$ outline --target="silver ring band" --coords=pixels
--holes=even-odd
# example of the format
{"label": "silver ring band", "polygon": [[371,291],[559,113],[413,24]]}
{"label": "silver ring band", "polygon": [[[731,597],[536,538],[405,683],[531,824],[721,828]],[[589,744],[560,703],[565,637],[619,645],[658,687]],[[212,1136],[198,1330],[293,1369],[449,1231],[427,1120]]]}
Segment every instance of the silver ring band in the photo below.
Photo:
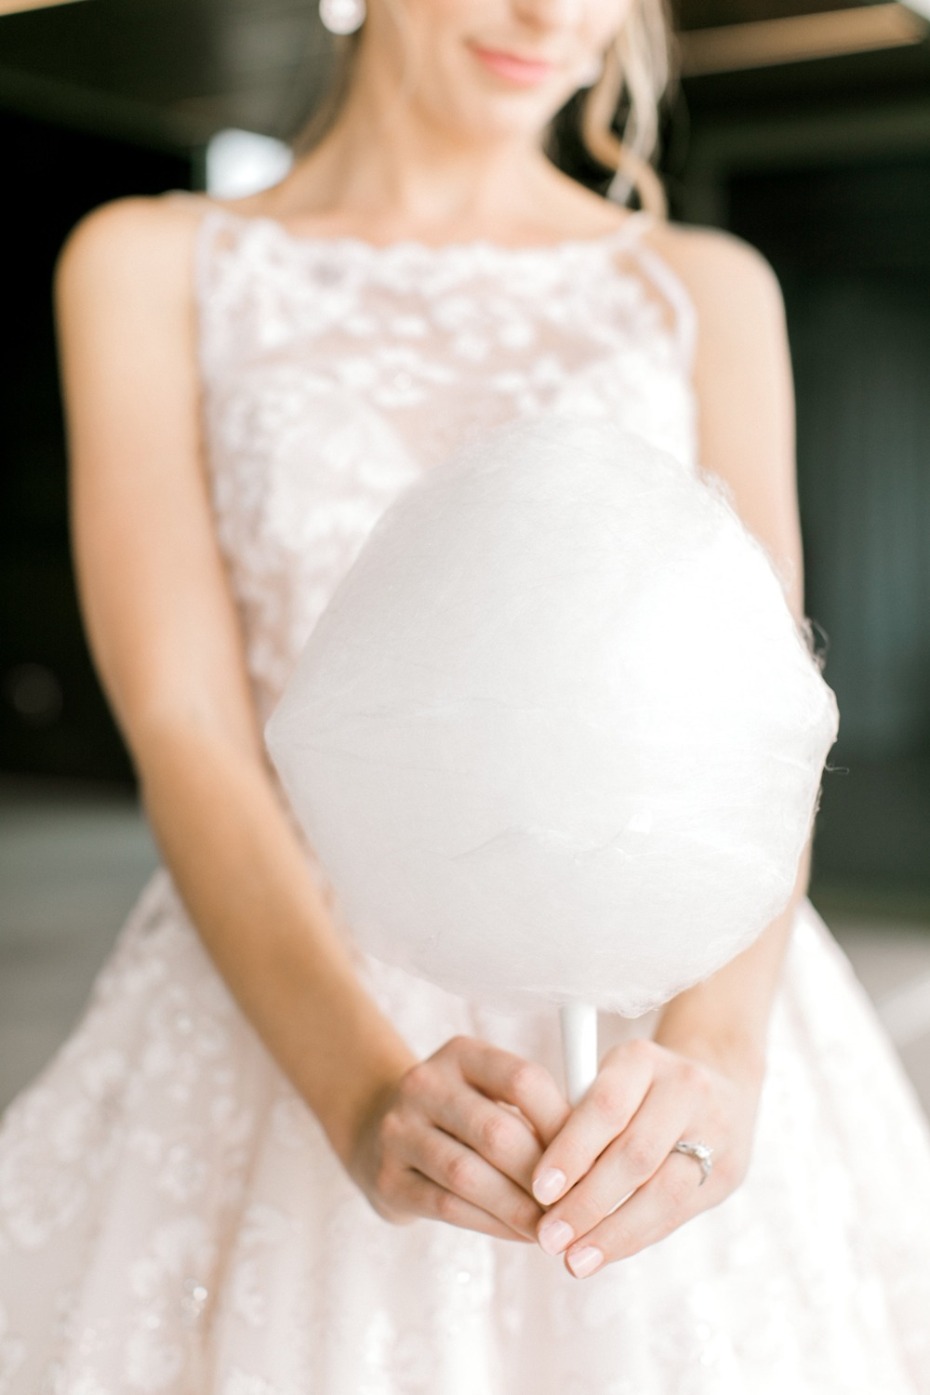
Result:
{"label": "silver ring band", "polygon": [[712,1157],[713,1149],[702,1143],[679,1140],[674,1146],[673,1150],[695,1158],[700,1164],[702,1171],[702,1175],[699,1185],[703,1185],[712,1170],[713,1164]]}

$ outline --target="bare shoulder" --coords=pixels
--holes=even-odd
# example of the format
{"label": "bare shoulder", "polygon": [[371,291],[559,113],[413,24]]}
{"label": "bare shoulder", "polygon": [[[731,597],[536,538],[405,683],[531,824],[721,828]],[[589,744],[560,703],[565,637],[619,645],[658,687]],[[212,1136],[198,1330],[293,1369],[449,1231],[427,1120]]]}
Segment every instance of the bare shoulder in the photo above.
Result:
{"label": "bare shoulder", "polygon": [[793,373],[782,292],[775,270],[759,250],[733,233],[712,228],[671,224],[650,230],[652,246],[678,276],[690,294],[697,313],[696,346],[693,379],[697,401],[698,458],[707,469],[728,483],[734,506],[749,530],[762,542],[776,566],[795,616],[803,614],[803,567],[797,502]]}
{"label": "bare shoulder", "polygon": [[719,294],[731,288],[735,278],[741,285],[770,291],[778,286],[776,273],[763,253],[748,241],[725,229],[667,221],[654,225],[649,234],[652,245],[672,264],[693,291],[704,294]]}
{"label": "bare shoulder", "polygon": [[160,195],[124,197],[102,204],[83,216],[68,234],[54,266],[56,296],[106,296],[109,290],[138,304],[144,300],[183,303],[190,290],[193,244],[204,209],[198,199]]}
{"label": "bare shoulder", "polygon": [[760,250],[739,236],[723,229],[672,222],[655,225],[649,232],[650,243],[678,276],[690,294],[698,312],[699,326],[721,328],[728,324],[735,326],[757,324],[761,315],[777,320],[783,316],[784,308],[780,283],[772,265]]}

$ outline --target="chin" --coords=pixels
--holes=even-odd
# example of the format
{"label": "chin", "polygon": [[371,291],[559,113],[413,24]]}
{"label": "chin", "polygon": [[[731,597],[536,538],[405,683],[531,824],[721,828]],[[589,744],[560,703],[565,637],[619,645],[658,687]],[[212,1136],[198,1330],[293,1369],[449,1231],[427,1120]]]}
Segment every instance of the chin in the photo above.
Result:
{"label": "chin", "polygon": [[433,112],[433,119],[465,139],[482,140],[493,139],[534,138],[540,135],[571,94],[567,92],[518,91],[492,94],[485,89],[472,88],[453,98],[448,89],[437,98],[442,104]]}
{"label": "chin", "polygon": [[474,114],[470,121],[461,123],[459,129],[463,137],[474,141],[536,139],[540,137],[552,116],[548,107],[541,113],[487,112],[479,116]]}

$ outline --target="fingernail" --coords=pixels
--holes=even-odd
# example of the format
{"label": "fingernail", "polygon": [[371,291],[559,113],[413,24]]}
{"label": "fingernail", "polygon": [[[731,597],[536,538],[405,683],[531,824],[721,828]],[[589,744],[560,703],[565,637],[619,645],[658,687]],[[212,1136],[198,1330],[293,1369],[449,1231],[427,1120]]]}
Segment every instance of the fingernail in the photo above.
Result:
{"label": "fingernail", "polygon": [[591,1246],[586,1246],[568,1256],[568,1264],[573,1274],[577,1277],[584,1277],[594,1272],[602,1263],[604,1258],[603,1254],[598,1248]]}
{"label": "fingernail", "polygon": [[542,1250],[551,1255],[555,1255],[564,1250],[574,1237],[574,1232],[571,1226],[559,1219],[550,1216],[541,1225],[537,1233],[537,1237]]}
{"label": "fingernail", "polygon": [[534,1182],[532,1188],[535,1197],[541,1204],[549,1204],[555,1201],[562,1193],[566,1180],[566,1175],[560,1169],[546,1168]]}

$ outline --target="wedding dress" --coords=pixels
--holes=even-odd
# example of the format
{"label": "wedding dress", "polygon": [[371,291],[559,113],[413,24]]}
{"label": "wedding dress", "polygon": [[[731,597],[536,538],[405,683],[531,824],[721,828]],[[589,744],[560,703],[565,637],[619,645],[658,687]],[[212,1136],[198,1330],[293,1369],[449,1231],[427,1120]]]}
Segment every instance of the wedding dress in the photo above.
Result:
{"label": "wedding dress", "polygon": [[[381,1220],[340,1168],[317,1121],[235,1004],[162,868],[146,887],[98,977],[82,1019],[42,1072],[10,1105],[0,1127],[0,1392],[4,1395],[787,1395],[908,1395],[930,1391],[930,1131],[897,1057],[848,961],[807,899],[800,904],[769,1031],[769,1060],[749,1174],[740,1189],[657,1244],[580,1282],[535,1246],[507,1242],[424,1219],[397,1228]],[[696,468],[696,407],[691,380],[696,312],[680,280],[648,244],[649,215],[634,214],[602,238],[518,249],[477,242],[436,247],[295,235],[276,222],[208,204],[197,226],[196,283],[203,419],[216,526],[244,626],[256,703],[267,719],[305,637],[378,516],[405,485],[473,433],[541,408],[612,414]],[[551,1009],[512,1019],[355,954],[363,981],[415,1050],[426,1056],[456,1032],[481,1036],[561,1072],[557,1016]],[[601,1046],[654,1024],[601,1016]]]}

